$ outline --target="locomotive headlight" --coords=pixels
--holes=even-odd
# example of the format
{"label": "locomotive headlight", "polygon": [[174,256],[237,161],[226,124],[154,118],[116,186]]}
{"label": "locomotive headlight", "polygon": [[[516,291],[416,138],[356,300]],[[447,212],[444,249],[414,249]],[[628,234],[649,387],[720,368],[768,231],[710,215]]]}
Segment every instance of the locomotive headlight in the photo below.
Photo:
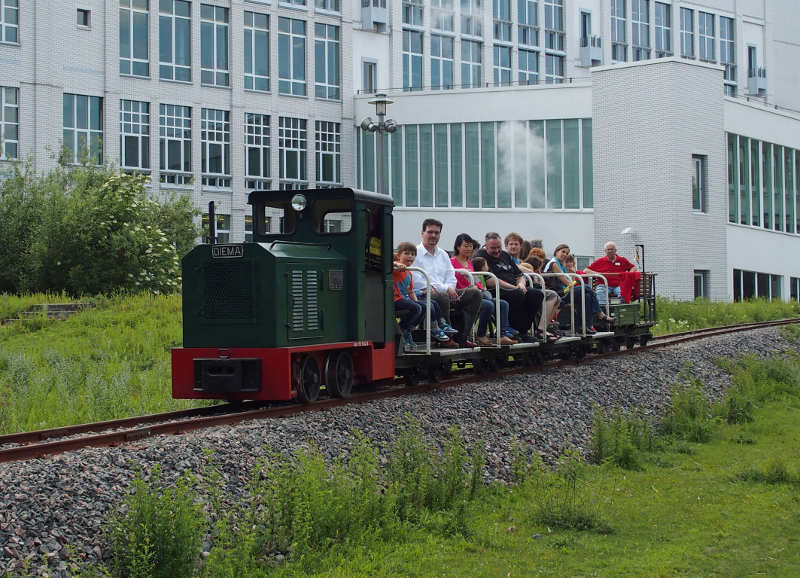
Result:
{"label": "locomotive headlight", "polygon": [[295,194],[291,199],[291,205],[294,210],[298,212],[302,212],[306,208],[307,202],[306,197],[302,194]]}

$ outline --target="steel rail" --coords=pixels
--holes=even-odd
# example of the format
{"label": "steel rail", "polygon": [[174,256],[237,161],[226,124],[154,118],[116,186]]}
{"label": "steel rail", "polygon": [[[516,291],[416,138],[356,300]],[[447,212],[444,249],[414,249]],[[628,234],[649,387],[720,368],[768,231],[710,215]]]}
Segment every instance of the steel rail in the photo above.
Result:
{"label": "steel rail", "polygon": [[[162,434],[179,434],[215,426],[231,425],[249,420],[285,417],[307,412],[324,410],[352,403],[361,403],[436,390],[508,375],[514,375],[560,368],[579,363],[584,359],[554,360],[540,365],[513,366],[496,372],[458,376],[444,380],[411,387],[397,386],[389,380],[370,387],[385,387],[371,392],[368,387],[348,398],[333,398],[305,404],[286,404],[247,410],[264,402],[249,402],[242,404],[229,404],[116,420],[0,436],[0,445],[21,444],[11,447],[0,447],[0,462],[16,461],[43,457],[88,447],[109,447]],[[647,346],[592,355],[589,360],[601,359],[632,354],[715,336],[763,328],[800,323],[800,318],[710,328],[655,337]],[[111,428],[129,428],[115,431],[65,439],[48,440]]]}

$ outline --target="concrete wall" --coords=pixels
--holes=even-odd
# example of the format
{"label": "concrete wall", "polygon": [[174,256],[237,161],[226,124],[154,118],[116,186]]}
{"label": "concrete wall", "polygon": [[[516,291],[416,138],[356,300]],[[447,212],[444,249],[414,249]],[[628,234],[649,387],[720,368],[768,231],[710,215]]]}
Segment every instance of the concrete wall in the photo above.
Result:
{"label": "concrete wall", "polygon": [[[658,272],[658,293],[678,299],[693,299],[693,270],[709,270],[709,294],[712,299],[725,299],[728,295],[725,224],[727,220],[726,157],[724,138],[722,97],[719,88],[722,77],[722,68],[674,59],[595,69],[593,75],[593,150],[595,193],[595,250],[597,254],[608,239],[617,241],[623,254],[631,255],[634,242],[646,245],[647,268]],[[706,213],[692,210],[692,155],[704,155],[707,160],[707,194]],[[631,227],[634,233],[623,236],[620,231]]]}

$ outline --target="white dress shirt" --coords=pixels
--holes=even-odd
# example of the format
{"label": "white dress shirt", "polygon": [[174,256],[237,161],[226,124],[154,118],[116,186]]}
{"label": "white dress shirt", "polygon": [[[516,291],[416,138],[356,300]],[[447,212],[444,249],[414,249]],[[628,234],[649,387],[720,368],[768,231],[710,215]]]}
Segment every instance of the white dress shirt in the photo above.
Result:
{"label": "white dress shirt", "polygon": [[[430,280],[430,283],[436,291],[444,293],[450,288],[455,289],[456,285],[456,278],[453,266],[447,252],[437,246],[434,253],[429,253],[421,243],[417,248],[417,254],[412,266],[422,269],[426,272]],[[415,290],[419,290],[425,288],[428,284],[424,276],[417,272],[412,272],[413,276],[413,281]]]}

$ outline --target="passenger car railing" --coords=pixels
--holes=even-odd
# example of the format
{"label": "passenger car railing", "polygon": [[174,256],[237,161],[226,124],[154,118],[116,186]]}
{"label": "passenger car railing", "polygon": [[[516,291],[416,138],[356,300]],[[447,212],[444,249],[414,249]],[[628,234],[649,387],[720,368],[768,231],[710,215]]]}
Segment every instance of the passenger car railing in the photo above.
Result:
{"label": "passenger car railing", "polygon": [[[532,287],[538,287],[540,286],[543,293],[543,297],[541,315],[547,315],[546,302],[546,286],[544,278],[542,274],[533,272],[532,274],[525,271],[521,271],[526,278],[528,283]],[[541,342],[546,344],[547,338],[547,332],[545,328],[545,331],[542,335]],[[541,284],[537,285],[532,278],[537,277]],[[549,319],[548,321],[547,326],[549,323]]]}
{"label": "passenger car railing", "polygon": [[[474,277],[478,276],[490,278],[494,280],[495,298],[495,305],[496,335],[497,347],[501,347],[501,331],[500,294],[498,279],[493,273],[486,271],[471,271],[467,269],[455,269],[455,273],[465,274],[467,275],[471,286],[475,285]],[[486,285],[488,291],[488,282]]]}
{"label": "passenger car railing", "polygon": [[422,274],[426,281],[426,289],[425,293],[426,303],[426,318],[425,322],[426,336],[426,354],[430,355],[431,351],[431,311],[430,285],[430,280],[428,275],[423,269],[416,267],[410,267],[396,268],[395,266],[394,270],[416,272]]}

